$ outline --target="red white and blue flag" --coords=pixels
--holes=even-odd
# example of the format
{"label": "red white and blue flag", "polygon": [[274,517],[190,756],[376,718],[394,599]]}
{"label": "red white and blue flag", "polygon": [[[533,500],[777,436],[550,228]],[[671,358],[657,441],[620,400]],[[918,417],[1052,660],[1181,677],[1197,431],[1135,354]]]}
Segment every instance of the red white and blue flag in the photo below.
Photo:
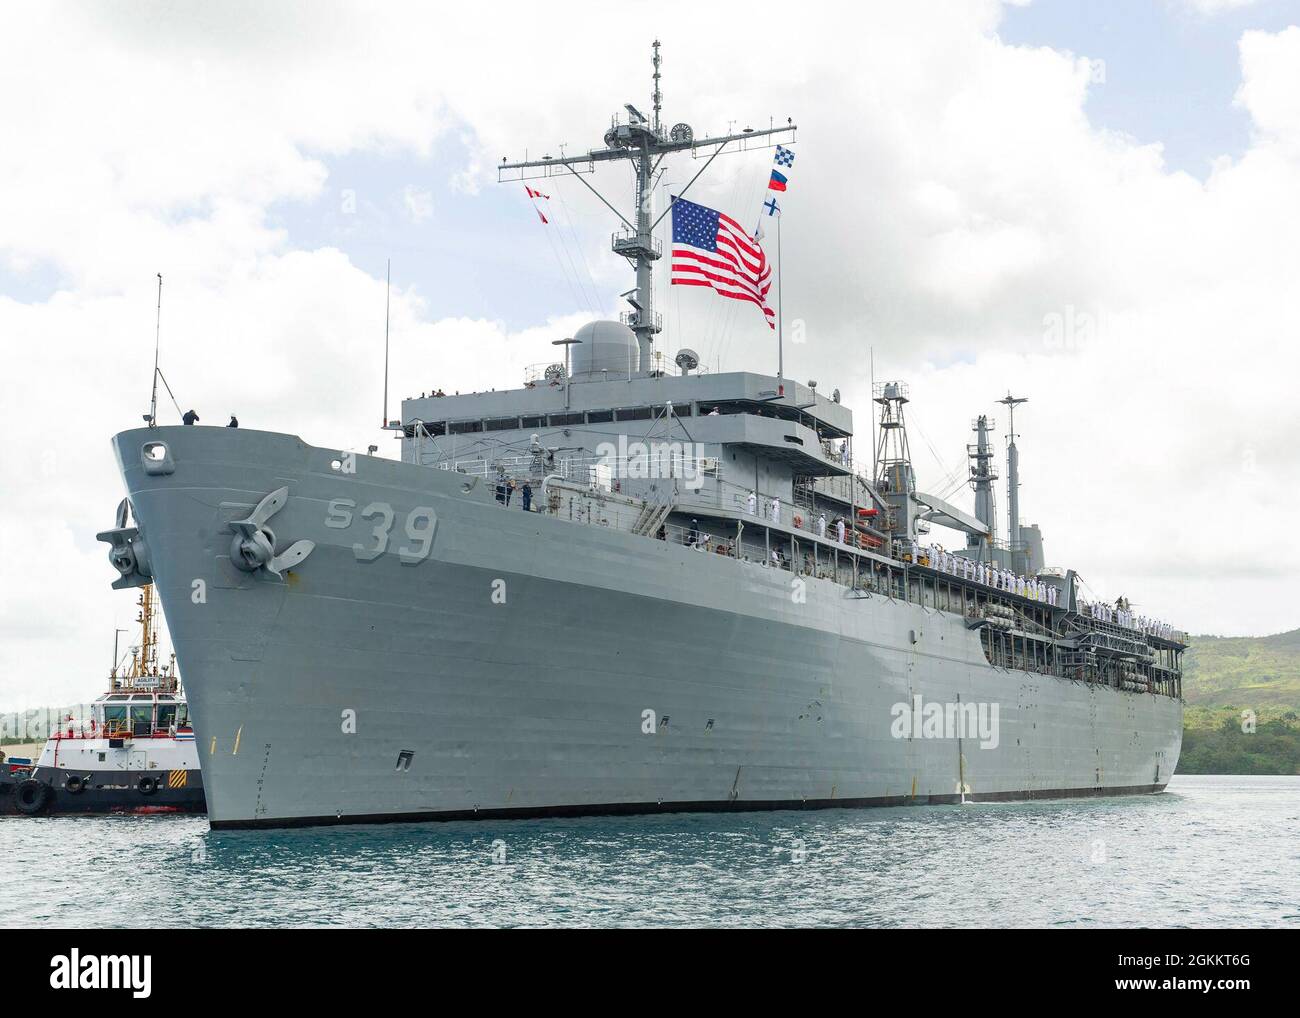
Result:
{"label": "red white and blue flag", "polygon": [[732,218],[715,210],[675,197],[672,207],[672,237],[671,284],[710,287],[719,296],[752,302],[761,309],[770,328],[775,329],[775,312],[767,304],[767,295],[771,285],[771,270],[759,241],[751,236]]}

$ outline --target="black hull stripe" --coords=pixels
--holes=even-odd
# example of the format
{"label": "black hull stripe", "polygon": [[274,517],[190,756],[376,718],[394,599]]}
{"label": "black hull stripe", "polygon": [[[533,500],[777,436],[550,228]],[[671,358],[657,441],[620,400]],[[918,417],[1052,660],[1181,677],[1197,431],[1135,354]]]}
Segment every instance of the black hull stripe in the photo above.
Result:
{"label": "black hull stripe", "polygon": [[[38,767],[32,775],[50,787],[49,798],[45,806],[34,814],[27,814],[17,808],[16,792],[23,779],[7,774],[0,778],[0,815],[37,816],[41,817],[96,814],[176,813],[197,814],[206,813],[205,794],[199,770],[185,771],[185,784],[172,788],[167,770],[116,771],[68,770],[62,768]],[[138,783],[142,777],[152,778],[158,785],[150,796],[139,792]],[[71,792],[66,785],[68,778],[73,776],[88,779],[82,792]]]}
{"label": "black hull stripe", "polygon": [[[923,805],[957,804],[963,801],[957,793],[937,795],[914,796],[906,795],[846,799],[699,801],[653,803],[649,802],[390,813],[210,821],[211,828],[224,830],[263,829],[337,825],[486,820],[506,820],[712,812],[723,813],[792,810],[866,808]],[[1006,802],[1151,794],[1164,791],[1166,783],[1148,785],[1031,790],[967,794],[966,802]]]}

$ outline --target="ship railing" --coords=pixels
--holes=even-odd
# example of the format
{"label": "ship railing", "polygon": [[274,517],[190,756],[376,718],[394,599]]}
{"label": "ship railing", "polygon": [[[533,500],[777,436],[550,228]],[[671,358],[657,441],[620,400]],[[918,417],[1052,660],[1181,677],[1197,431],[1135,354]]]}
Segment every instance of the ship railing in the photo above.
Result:
{"label": "ship railing", "polygon": [[[775,545],[769,548],[750,533],[746,533],[738,543],[736,535],[720,535],[709,532],[702,527],[673,524],[662,524],[649,537],[704,553],[745,560],[800,576],[815,576],[830,580],[835,580],[833,564],[824,557],[816,558],[809,548],[801,548],[797,555],[790,554],[783,546]],[[860,574],[860,588],[875,589],[875,584],[864,568]],[[841,577],[850,577],[853,571],[846,564],[840,568]],[[880,580],[880,590],[884,592],[885,584]],[[841,583],[846,586],[852,585],[841,578]]]}
{"label": "ship railing", "polygon": [[[855,572],[848,554],[837,563],[832,556],[832,550],[810,541],[795,548],[781,536],[764,535],[762,527],[742,521],[737,533],[718,534],[697,523],[686,525],[663,522],[640,531],[637,526],[646,516],[646,510],[655,508],[657,503],[636,501],[625,506],[623,512],[580,512],[570,516],[558,507],[552,508],[544,497],[533,501],[533,510],[585,525],[602,526],[634,533],[697,551],[745,560],[800,576],[813,576],[835,581],[846,587],[854,587]],[[856,588],[887,592],[888,582],[864,564],[856,573]],[[680,513],[691,512],[690,504],[673,504],[674,510]],[[709,523],[716,528],[719,522],[715,519]]]}
{"label": "ship railing", "polygon": [[[1143,618],[1127,610],[1128,621],[1121,621],[1116,609],[1105,603],[1090,603],[1080,599],[1078,608],[1080,617],[1090,624],[1103,629],[1110,629],[1127,634],[1139,634],[1157,639],[1186,645],[1189,640],[1186,632],[1164,623]],[[1107,615],[1117,615],[1114,621]],[[1094,614],[1095,610],[1100,610],[1101,614]]]}
{"label": "ship railing", "polygon": [[[573,495],[614,496],[601,502],[604,510],[562,514],[545,499],[540,481],[534,470],[519,471],[519,475],[535,481],[531,510],[582,524],[610,527],[698,550],[753,561],[797,575],[822,577],[853,588],[891,593],[888,582],[870,568],[854,569],[828,559],[829,552],[839,546],[829,517],[825,537],[820,534],[817,520],[801,506],[781,505],[774,517],[770,497],[757,497],[753,516],[747,511],[749,490],[725,483],[736,490],[708,499],[693,500],[688,493],[671,504],[673,511],[684,515],[699,510],[701,516],[720,504],[734,512],[745,533],[739,544],[736,535],[711,535],[705,527],[664,523],[642,527],[655,503],[619,493],[616,479],[603,480],[591,471],[609,461],[598,457],[566,457],[545,476],[560,479]],[[1153,653],[1135,632],[1087,616],[1071,615],[1069,632],[1058,632],[1034,622],[1015,606],[1021,631],[1056,640],[1076,636],[1079,652],[1094,661],[1097,652],[1135,656],[1146,663]],[[515,467],[533,464],[534,456],[501,459],[448,462],[441,467],[492,479],[511,479]],[[798,532],[815,535],[824,541],[797,546]],[[904,567],[911,555],[886,554]],[[852,555],[853,531],[846,531],[845,549]],[[859,525],[859,539],[874,531]],[[522,507],[518,496],[514,496],[508,507]],[[790,536],[777,526],[796,532]]]}
{"label": "ship railing", "polygon": [[680,480],[688,484],[706,478],[716,479],[722,474],[722,464],[717,457],[686,456],[675,443],[663,443],[663,449],[651,443],[644,452],[621,456],[588,455],[559,457],[544,452],[525,456],[447,460],[434,464],[437,468],[479,477],[488,481],[538,481],[547,476],[558,476],[566,481],[608,491],[620,491],[623,480],[662,479]]}
{"label": "ship railing", "polygon": [[1144,639],[1142,630],[1095,618],[1088,614],[1079,614],[1070,618],[1071,627],[1082,643],[1115,653],[1128,654],[1144,658],[1151,658],[1155,653]]}
{"label": "ship railing", "polygon": [[58,740],[67,740],[153,738],[174,736],[176,732],[176,724],[161,725],[150,722],[121,723],[117,722],[101,725],[91,719],[73,722],[65,721],[50,731],[49,737]]}
{"label": "ship railing", "polygon": [[[751,503],[751,489],[725,482],[726,489],[722,496],[722,505],[743,517],[746,523],[759,525],[772,524],[813,535],[835,543],[839,543],[836,518],[845,519],[845,535],[843,544],[852,548],[855,531],[847,514],[825,514],[824,530],[821,522],[822,512],[813,510],[804,504],[793,504],[765,493],[753,491],[755,497]],[[859,546],[879,551],[885,544],[883,533],[858,521]]]}
{"label": "ship railing", "polygon": [[564,385],[566,378],[566,370],[563,362],[548,361],[527,365],[524,370],[524,386],[528,388],[535,387],[542,383],[558,387]]}

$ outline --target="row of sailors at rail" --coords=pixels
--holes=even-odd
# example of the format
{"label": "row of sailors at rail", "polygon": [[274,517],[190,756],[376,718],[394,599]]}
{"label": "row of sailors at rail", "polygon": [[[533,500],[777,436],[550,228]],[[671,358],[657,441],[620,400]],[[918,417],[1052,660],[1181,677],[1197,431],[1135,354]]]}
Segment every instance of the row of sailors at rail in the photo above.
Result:
{"label": "row of sailors at rail", "polygon": [[[782,503],[779,497],[774,497],[767,501],[765,509],[765,518],[774,523],[780,523]],[[847,524],[843,518],[836,518],[833,526],[836,540],[843,544],[847,542]],[[757,517],[759,497],[755,491],[751,490],[746,499],[746,506],[748,515]],[[815,523],[815,530],[818,536],[826,538],[828,530],[828,519],[823,511]]]}
{"label": "row of sailors at rail", "polygon": [[1146,634],[1168,639],[1173,637],[1176,631],[1173,626],[1162,621],[1134,614],[1125,598],[1121,597],[1114,606],[1100,602],[1087,602],[1080,600],[1079,605],[1080,613],[1098,620],[1141,631]]}
{"label": "row of sailors at rail", "polygon": [[1042,601],[1050,606],[1056,606],[1058,597],[1058,588],[1043,581],[1021,576],[1008,569],[1000,568],[951,553],[937,546],[917,546],[918,558],[925,558],[932,568],[968,580],[973,580],[988,586],[1032,600]]}
{"label": "row of sailors at rail", "polygon": [[[766,518],[775,523],[780,523],[781,499],[774,497],[766,502],[765,511]],[[756,491],[750,490],[746,500],[747,513],[751,516],[756,516],[758,512],[759,497]]]}

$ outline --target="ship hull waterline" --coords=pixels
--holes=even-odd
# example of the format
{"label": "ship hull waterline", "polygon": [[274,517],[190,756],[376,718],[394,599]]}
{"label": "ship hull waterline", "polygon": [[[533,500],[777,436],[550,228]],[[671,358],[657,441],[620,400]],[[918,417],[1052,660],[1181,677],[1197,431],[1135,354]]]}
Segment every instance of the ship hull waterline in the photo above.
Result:
{"label": "ship hull waterline", "polygon": [[[457,473],[310,447],[294,436],[238,429],[179,427],[125,431],[113,441],[186,683],[212,827],[268,827],[331,823],[872,806],[1137,794],[1163,790],[1176,766],[1183,731],[1181,700],[991,666],[961,616],[875,596],[853,596],[844,586],[602,527],[498,506],[488,485]],[[305,538],[316,544],[307,559],[280,578],[238,570],[231,562],[232,521],[244,518],[266,494],[285,486],[289,500],[269,523],[278,549]],[[993,737],[899,727],[900,706],[939,704],[997,709]],[[142,448],[164,444],[168,472],[146,472]],[[422,522],[437,517],[426,556]]]}

